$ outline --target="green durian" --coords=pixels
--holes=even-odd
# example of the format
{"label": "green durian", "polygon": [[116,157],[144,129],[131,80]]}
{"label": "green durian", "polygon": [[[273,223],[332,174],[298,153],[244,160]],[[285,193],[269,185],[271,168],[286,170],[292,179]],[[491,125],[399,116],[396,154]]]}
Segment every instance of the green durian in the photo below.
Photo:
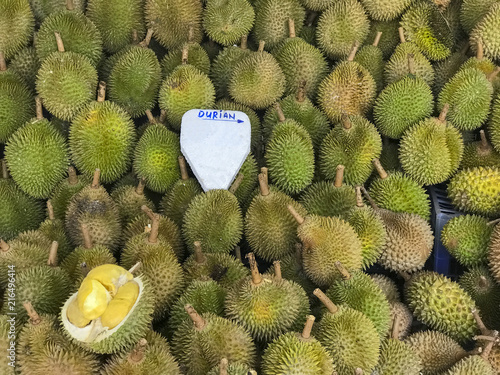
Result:
{"label": "green durian", "polygon": [[115,202],[118,208],[123,228],[125,227],[133,221],[138,216],[143,215],[142,206],[144,205],[154,211],[154,203],[145,196],[144,191],[144,181],[140,180],[139,184],[135,187],[131,186],[125,186],[118,188],[111,193],[111,197]]}
{"label": "green durian", "polygon": [[434,64],[435,78],[433,89],[435,94],[439,94],[442,90],[445,85],[463,66],[463,64],[467,61],[467,57],[464,51],[465,48],[469,48],[468,42],[463,48],[463,49],[453,53],[447,58]]}
{"label": "green durian", "polygon": [[35,87],[36,77],[37,73],[40,68],[41,64],[34,47],[26,47],[19,52],[14,56],[10,62],[9,67],[12,71],[17,74],[28,87],[34,92]]}
{"label": "green durian", "polygon": [[391,303],[400,302],[400,296],[399,292],[398,287],[394,281],[389,277],[382,274],[371,274],[370,276],[374,282],[375,282],[385,295],[390,304]]}
{"label": "green durian", "polygon": [[376,374],[393,375],[399,374],[412,375],[418,375],[423,373],[421,371],[422,367],[421,360],[408,344],[397,339],[391,338],[382,342],[381,345],[379,362],[374,370]]}
{"label": "green durian", "polygon": [[301,4],[306,8],[309,10],[316,11],[323,11],[327,9],[333,2],[332,0],[300,0]]}
{"label": "green durian", "polygon": [[494,148],[498,152],[500,152],[500,97],[494,100],[493,103],[491,117],[490,122],[488,128],[489,133],[491,142]]}
{"label": "green durian", "polygon": [[399,20],[397,19],[387,21],[379,21],[371,20],[370,25],[370,29],[367,37],[365,40],[365,45],[369,41],[375,40],[378,33],[382,32],[378,46],[383,54],[384,60],[387,60],[392,54],[394,50],[399,42],[398,34]]}
{"label": "green durian", "polygon": [[37,232],[43,236],[50,242],[57,241],[59,245],[58,250],[58,256],[59,262],[63,260],[69,253],[73,251],[73,248],[70,243],[69,239],[66,234],[64,225],[64,221],[60,219],[55,219],[54,212],[50,198],[47,202],[47,208],[48,216],[46,220],[42,222]]}
{"label": "green durian", "polygon": [[10,59],[18,52],[27,46],[33,33],[35,22],[33,14],[28,0],[5,0],[0,5],[0,49],[1,53],[5,59]]}
{"label": "green durian", "polygon": [[480,139],[481,140],[465,144],[464,149],[464,155],[461,162],[460,167],[461,169],[479,167],[494,167],[500,165],[500,155],[491,145],[488,141],[485,134],[484,130],[480,130]]}
{"label": "green durian", "polygon": [[494,375],[496,372],[489,363],[487,359],[485,359],[480,355],[472,355],[459,361],[451,368],[446,372],[445,371],[444,375],[465,375],[469,374]]}
{"label": "green durian", "polygon": [[404,303],[400,302],[390,302],[392,326],[389,333],[390,335],[394,330],[397,326],[397,339],[402,340],[408,336],[412,328],[413,324],[413,315],[409,309]]}
{"label": "green durian", "polygon": [[85,11],[86,1],[80,0],[30,0],[30,4],[37,22],[39,23],[43,22],[45,18],[52,14],[68,10],[74,10],[82,13]]}
{"label": "green durian", "polygon": [[196,43],[188,43],[180,49],[171,50],[165,55],[161,61],[162,77],[165,78],[169,76],[175,69],[177,67],[183,63],[183,50],[185,54],[186,48],[188,55],[188,63],[195,67],[203,73],[208,75],[210,72],[211,63],[208,54],[200,44]]}
{"label": "green durian", "polygon": [[470,34],[470,41],[476,45],[479,41],[483,44],[484,50],[484,55],[489,58],[496,60],[500,58],[500,44],[496,33],[491,31],[500,27],[500,3],[494,2],[485,13],[484,17],[476,24]]}
{"label": "green durian", "polygon": [[460,13],[460,21],[461,25],[466,32],[470,33],[481,21],[488,12],[492,5],[497,2],[494,0],[464,0],[461,6]]}
{"label": "green durian", "polygon": [[393,2],[386,1],[380,0],[362,0],[361,2],[365,9],[372,20],[383,21],[390,21],[398,18],[408,7],[412,2],[411,0],[401,0]]}
{"label": "green durian", "polygon": [[382,51],[378,46],[382,33],[383,32],[378,32],[373,44],[363,46],[357,53],[354,59],[355,62],[357,62],[368,70],[375,82],[376,86],[377,92],[380,92],[384,86],[383,83],[383,73],[385,64]]}
{"label": "green durian", "polygon": [[207,375],[219,375],[225,371],[227,375],[253,375],[257,373],[252,370],[247,366],[237,363],[228,364],[227,359],[223,358],[218,366],[214,367],[210,370]]}

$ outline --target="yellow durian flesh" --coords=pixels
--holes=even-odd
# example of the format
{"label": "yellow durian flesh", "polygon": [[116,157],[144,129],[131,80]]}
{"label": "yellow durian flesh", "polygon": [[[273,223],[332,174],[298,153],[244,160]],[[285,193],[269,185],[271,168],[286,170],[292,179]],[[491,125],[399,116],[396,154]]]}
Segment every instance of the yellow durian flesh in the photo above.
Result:
{"label": "yellow durian flesh", "polygon": [[130,311],[134,305],[139,295],[139,286],[135,281],[130,281],[119,288],[115,296],[108,305],[104,313],[101,317],[101,325],[110,329],[116,328],[115,327],[120,324]]}
{"label": "yellow durian flesh", "polygon": [[78,300],[78,308],[84,318],[90,320],[96,319],[102,315],[106,309],[110,299],[110,295],[106,288],[98,281],[91,279],[85,278],[80,287],[78,293],[77,302]]}
{"label": "yellow durian flesh", "polygon": [[73,299],[71,303],[68,307],[67,313],[67,317],[68,319],[71,323],[79,328],[82,328],[86,326],[90,323],[90,319],[85,318],[82,313],[79,307],[78,306],[78,299]]}
{"label": "yellow durian flesh", "polygon": [[133,275],[128,271],[122,267],[114,264],[106,264],[94,268],[87,274],[86,279],[90,279],[95,280],[101,283],[111,294],[111,297],[115,295],[117,290],[120,286],[133,279]]}

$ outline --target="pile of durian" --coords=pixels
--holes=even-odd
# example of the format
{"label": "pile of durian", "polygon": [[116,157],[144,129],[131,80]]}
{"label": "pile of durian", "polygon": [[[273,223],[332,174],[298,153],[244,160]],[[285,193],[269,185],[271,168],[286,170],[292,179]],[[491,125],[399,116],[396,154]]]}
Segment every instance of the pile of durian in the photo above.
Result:
{"label": "pile of durian", "polygon": [[[500,375],[500,139],[500,2],[493,0],[0,0],[0,295],[0,375],[293,375]],[[180,152],[179,135],[183,113],[194,108],[243,111],[251,121],[251,151],[229,190],[203,191]],[[429,188],[446,188],[453,217],[438,234],[430,224],[432,216]],[[462,268],[460,274],[442,275],[432,271],[434,246],[444,246]]]}

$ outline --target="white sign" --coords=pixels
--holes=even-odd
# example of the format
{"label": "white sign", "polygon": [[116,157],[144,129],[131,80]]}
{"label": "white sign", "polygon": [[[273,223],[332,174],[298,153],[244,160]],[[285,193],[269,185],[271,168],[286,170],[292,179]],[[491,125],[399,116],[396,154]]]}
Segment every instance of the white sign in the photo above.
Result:
{"label": "white sign", "polygon": [[249,118],[244,112],[235,111],[194,109],[185,113],[182,119],[180,139],[182,153],[186,159],[202,187],[206,191],[216,189],[228,189],[238,173],[250,151],[251,135],[251,127]]}

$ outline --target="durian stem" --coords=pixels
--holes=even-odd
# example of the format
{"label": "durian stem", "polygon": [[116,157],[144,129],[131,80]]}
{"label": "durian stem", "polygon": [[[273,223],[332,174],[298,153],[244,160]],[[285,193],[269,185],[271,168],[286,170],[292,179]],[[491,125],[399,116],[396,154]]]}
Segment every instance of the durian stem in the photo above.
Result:
{"label": "durian stem", "polygon": [[349,272],[343,265],[340,261],[335,261],[334,265],[341,274],[342,276],[345,280],[349,280],[352,276]]}
{"label": "durian stem", "polygon": [[68,167],[68,181],[69,185],[75,185],[78,183],[78,179],[76,171],[74,167],[73,166],[69,166],[71,167]]}
{"label": "durian stem", "polygon": [[248,47],[248,35],[243,35],[241,38],[240,44],[240,48],[244,50],[246,50]]}
{"label": "durian stem", "polygon": [[128,358],[129,363],[133,364],[137,364],[143,361],[145,356],[145,351],[147,347],[148,342],[145,338],[141,338],[129,355]]}
{"label": "durian stem", "polygon": [[447,122],[446,121],[446,117],[449,110],[450,106],[447,102],[446,104],[444,104],[443,108],[439,115],[438,120],[443,123]]}
{"label": "durian stem", "polygon": [[57,46],[59,52],[65,52],[64,44],[62,40],[61,36],[59,32],[54,32],[56,40]]}
{"label": "durian stem", "polygon": [[371,197],[368,192],[364,186],[361,186],[361,189],[363,193],[373,209],[375,210],[379,208],[378,207],[375,202]]}
{"label": "durian stem", "polygon": [[270,192],[266,177],[263,173],[260,173],[258,176],[260,191],[261,196],[268,196]]}
{"label": "durian stem", "polygon": [[357,52],[357,51],[359,47],[359,43],[356,41],[355,41],[349,55],[347,59],[347,61],[353,61]]}
{"label": "durian stem", "polygon": [[329,312],[333,314],[337,313],[338,309],[338,307],[327,297],[325,293],[318,288],[316,288],[313,292],[313,293],[324,305],[328,310]]}
{"label": "durian stem", "polygon": [[345,167],[342,165],[338,165],[336,169],[336,173],[334,182],[334,186],[337,187],[337,188],[342,186],[343,182],[344,173]]}
{"label": "durian stem", "polygon": [[[480,356],[486,361],[487,361],[493,347],[497,341],[496,340],[494,341],[489,341],[485,346],[483,349],[483,351]],[[495,339],[498,339],[498,331],[493,331],[493,336],[494,334]]]}
{"label": "durian stem", "polygon": [[154,214],[152,210],[148,207],[146,205],[142,205],[141,208],[142,211],[147,214],[148,218],[149,217],[152,221],[154,217]]}
{"label": "durian stem", "polygon": [[253,285],[257,285],[261,284],[262,280],[262,278],[259,272],[257,263],[253,251],[246,256],[249,261],[251,271],[252,283]]}
{"label": "durian stem", "polygon": [[84,278],[85,277],[86,277],[89,272],[90,271],[86,262],[82,262],[80,265],[80,271]]}
{"label": "durian stem", "polygon": [[265,175],[267,185],[268,183],[268,168],[266,167],[261,167],[260,172],[261,170],[261,173]]}
{"label": "durian stem", "polygon": [[23,306],[26,310],[30,320],[30,323],[33,325],[37,325],[41,322],[41,318],[40,317],[29,301],[24,301],[23,304]]}
{"label": "durian stem", "polygon": [[150,109],[147,109],[146,112],[145,112],[148,119],[148,122],[151,124],[155,124],[156,122],[156,121]]}
{"label": "durian stem", "polygon": [[294,38],[296,37],[295,24],[294,20],[291,18],[290,17],[288,21],[289,31],[289,38]]}
{"label": "durian stem", "polygon": [[348,130],[352,128],[352,123],[347,115],[346,116],[345,114],[341,116],[341,121],[342,125],[345,130]]}
{"label": "durian stem", "polygon": [[206,323],[203,318],[199,315],[193,307],[192,305],[188,304],[186,304],[184,308],[193,322],[196,329],[200,331],[205,327]]}
{"label": "durian stem", "polygon": [[238,174],[234,181],[229,189],[229,192],[233,194],[235,194],[235,193],[241,184],[244,178],[244,174],[242,173],[238,173]]}
{"label": "durian stem", "polygon": [[158,214],[154,214],[152,222],[152,225],[151,230],[149,234],[148,241],[150,243],[157,243],[158,239],[159,224],[160,220],[160,215]]}
{"label": "durian stem", "polygon": [[132,44],[137,44],[139,40],[138,35],[137,29],[133,29],[132,32]]}
{"label": "durian stem", "polygon": [[236,245],[234,251],[236,259],[237,259],[241,262],[242,262],[241,249],[239,245]]}
{"label": "durian stem", "polygon": [[375,38],[373,43],[372,45],[376,47],[377,47],[381,39],[382,33],[381,31],[378,31]]}
{"label": "durian stem", "polygon": [[39,120],[43,119],[43,107],[41,98],[38,94],[35,98],[36,110],[36,118]]}
{"label": "durian stem", "polygon": [[399,276],[401,276],[404,280],[406,282],[410,280],[411,279],[411,275],[408,273],[404,271],[399,271]]}
{"label": "durian stem", "polygon": [[356,206],[360,208],[363,207],[364,207],[364,203],[361,190],[361,186],[357,185],[355,188],[356,192]]}
{"label": "durian stem", "polygon": [[301,225],[304,221],[305,220],[295,209],[292,205],[288,205],[287,208],[288,210],[292,215],[299,225]]}
{"label": "durian stem", "polygon": [[376,158],[372,160],[372,162],[375,168],[381,179],[385,179],[388,177],[388,173],[385,170],[381,164],[380,160],[377,158]]}
{"label": "durian stem", "polygon": [[6,163],[5,159],[1,159],[0,161],[2,170],[2,178],[4,179],[8,179],[9,177],[9,175],[7,167],[7,163]]}
{"label": "durian stem", "polygon": [[145,180],[144,178],[140,178],[137,186],[135,190],[135,193],[140,196],[144,195],[145,184]]}
{"label": "durian stem", "polygon": [[53,206],[50,199],[48,200],[47,201],[47,208],[48,216],[49,220],[53,221],[55,218]]}
{"label": "durian stem", "polygon": [[485,276],[481,275],[479,278],[478,284],[480,288],[486,288],[488,286],[488,282]]}
{"label": "durian stem", "polygon": [[488,336],[490,336],[492,331],[489,330],[485,325],[478,313],[477,309],[473,308],[471,312],[472,313],[475,320],[479,329],[483,335]]}
{"label": "durian stem", "polygon": [[228,375],[228,362],[227,358],[222,358],[220,362],[219,369],[219,374],[222,375]]}
{"label": "durian stem", "polygon": [[205,255],[203,254],[202,249],[201,242],[199,241],[195,241],[194,244],[194,251],[195,259],[196,263],[201,264],[205,263],[206,261],[207,260]]}
{"label": "durian stem", "polygon": [[7,67],[5,57],[3,52],[1,50],[0,52],[0,71],[6,71],[7,69]]}
{"label": "durian stem", "polygon": [[138,262],[132,266],[128,271],[133,274],[139,270],[142,266],[142,262]]}
{"label": "durian stem", "polygon": [[164,124],[166,120],[166,116],[167,114],[166,110],[162,109],[160,111],[159,122],[162,124]]}
{"label": "durian stem", "polygon": [[2,252],[6,252],[9,251],[10,247],[10,245],[6,243],[3,239],[0,238],[0,249]]}
{"label": "durian stem", "polygon": [[48,266],[55,267],[57,266],[57,256],[58,246],[59,246],[57,241],[52,241],[49,253],[49,257],[47,263]]}
{"label": "durian stem", "polygon": [[148,29],[144,40],[139,43],[140,46],[146,48],[148,47],[152,38],[153,34],[153,29],[149,28],[151,29]]}
{"label": "durian stem", "polygon": [[473,336],[473,340],[478,341],[496,342],[498,342],[498,338],[493,336],[487,335],[489,336],[483,335],[475,335],[477,336]]}
{"label": "durian stem", "polygon": [[278,118],[279,122],[284,122],[286,119],[283,111],[279,103],[277,101],[274,106],[275,109],[278,115]]}
{"label": "durian stem", "polygon": [[82,224],[81,227],[81,229],[84,241],[84,247],[87,249],[91,249],[93,246],[93,244],[91,236],[87,225],[86,224]]}
{"label": "durian stem", "polygon": [[181,56],[182,65],[187,65],[188,63],[189,51],[189,47],[187,44],[183,46],[182,51],[182,58]]}
{"label": "durian stem", "polygon": [[415,65],[414,54],[410,53],[407,55],[408,65],[408,70],[411,75],[415,75],[416,71],[415,70]]}
{"label": "durian stem", "polygon": [[406,41],[404,33],[404,31],[403,27],[399,27],[398,30],[399,35],[400,43],[405,43]]}
{"label": "durian stem", "polygon": [[91,188],[96,189],[99,187],[100,170],[101,169],[97,168],[94,173],[92,182],[91,187]]}
{"label": "durian stem", "polygon": [[356,368],[355,373],[355,375],[363,375],[364,373],[362,369],[360,368]]}
{"label": "durian stem", "polygon": [[97,102],[103,102],[105,101],[106,89],[106,82],[100,80],[98,90]]}
{"label": "durian stem", "polygon": [[262,52],[264,51],[265,41],[261,40],[260,42],[259,40],[258,52]]}
{"label": "durian stem", "polygon": [[69,11],[73,11],[74,9],[74,4],[73,0],[66,0],[66,9]]}
{"label": "durian stem", "polygon": [[398,340],[399,340],[400,328],[400,323],[401,317],[397,314],[396,314],[393,320],[392,330],[391,334],[393,339]]}
{"label": "durian stem", "polygon": [[306,80],[302,80],[300,83],[297,93],[297,94],[296,98],[297,102],[302,103],[305,101],[306,95],[306,90],[305,90],[307,82]]}
{"label": "durian stem", "polygon": [[308,315],[304,328],[301,335],[303,339],[308,339],[311,337],[311,333],[313,325],[315,321],[315,316],[311,315]]}
{"label": "durian stem", "polygon": [[492,226],[496,225],[496,224],[500,223],[500,218],[493,220],[487,223],[487,225]]}
{"label": "durian stem", "polygon": [[180,168],[181,178],[184,181],[188,180],[189,178],[186,162],[185,158],[182,155],[178,157],[178,163]]}
{"label": "durian stem", "polygon": [[480,147],[483,149],[489,149],[489,144],[485,134],[485,132],[484,130],[480,130]]}
{"label": "durian stem", "polygon": [[281,265],[279,260],[277,260],[273,262],[274,270],[274,275],[277,280],[281,280],[282,278]]}
{"label": "durian stem", "polygon": [[477,42],[476,47],[477,51],[476,52],[476,57],[478,60],[482,60],[484,57],[484,47],[481,39],[480,38]]}
{"label": "durian stem", "polygon": [[490,73],[487,77],[487,79],[491,82],[497,77],[500,72],[500,67],[498,66],[497,66],[494,71]]}

